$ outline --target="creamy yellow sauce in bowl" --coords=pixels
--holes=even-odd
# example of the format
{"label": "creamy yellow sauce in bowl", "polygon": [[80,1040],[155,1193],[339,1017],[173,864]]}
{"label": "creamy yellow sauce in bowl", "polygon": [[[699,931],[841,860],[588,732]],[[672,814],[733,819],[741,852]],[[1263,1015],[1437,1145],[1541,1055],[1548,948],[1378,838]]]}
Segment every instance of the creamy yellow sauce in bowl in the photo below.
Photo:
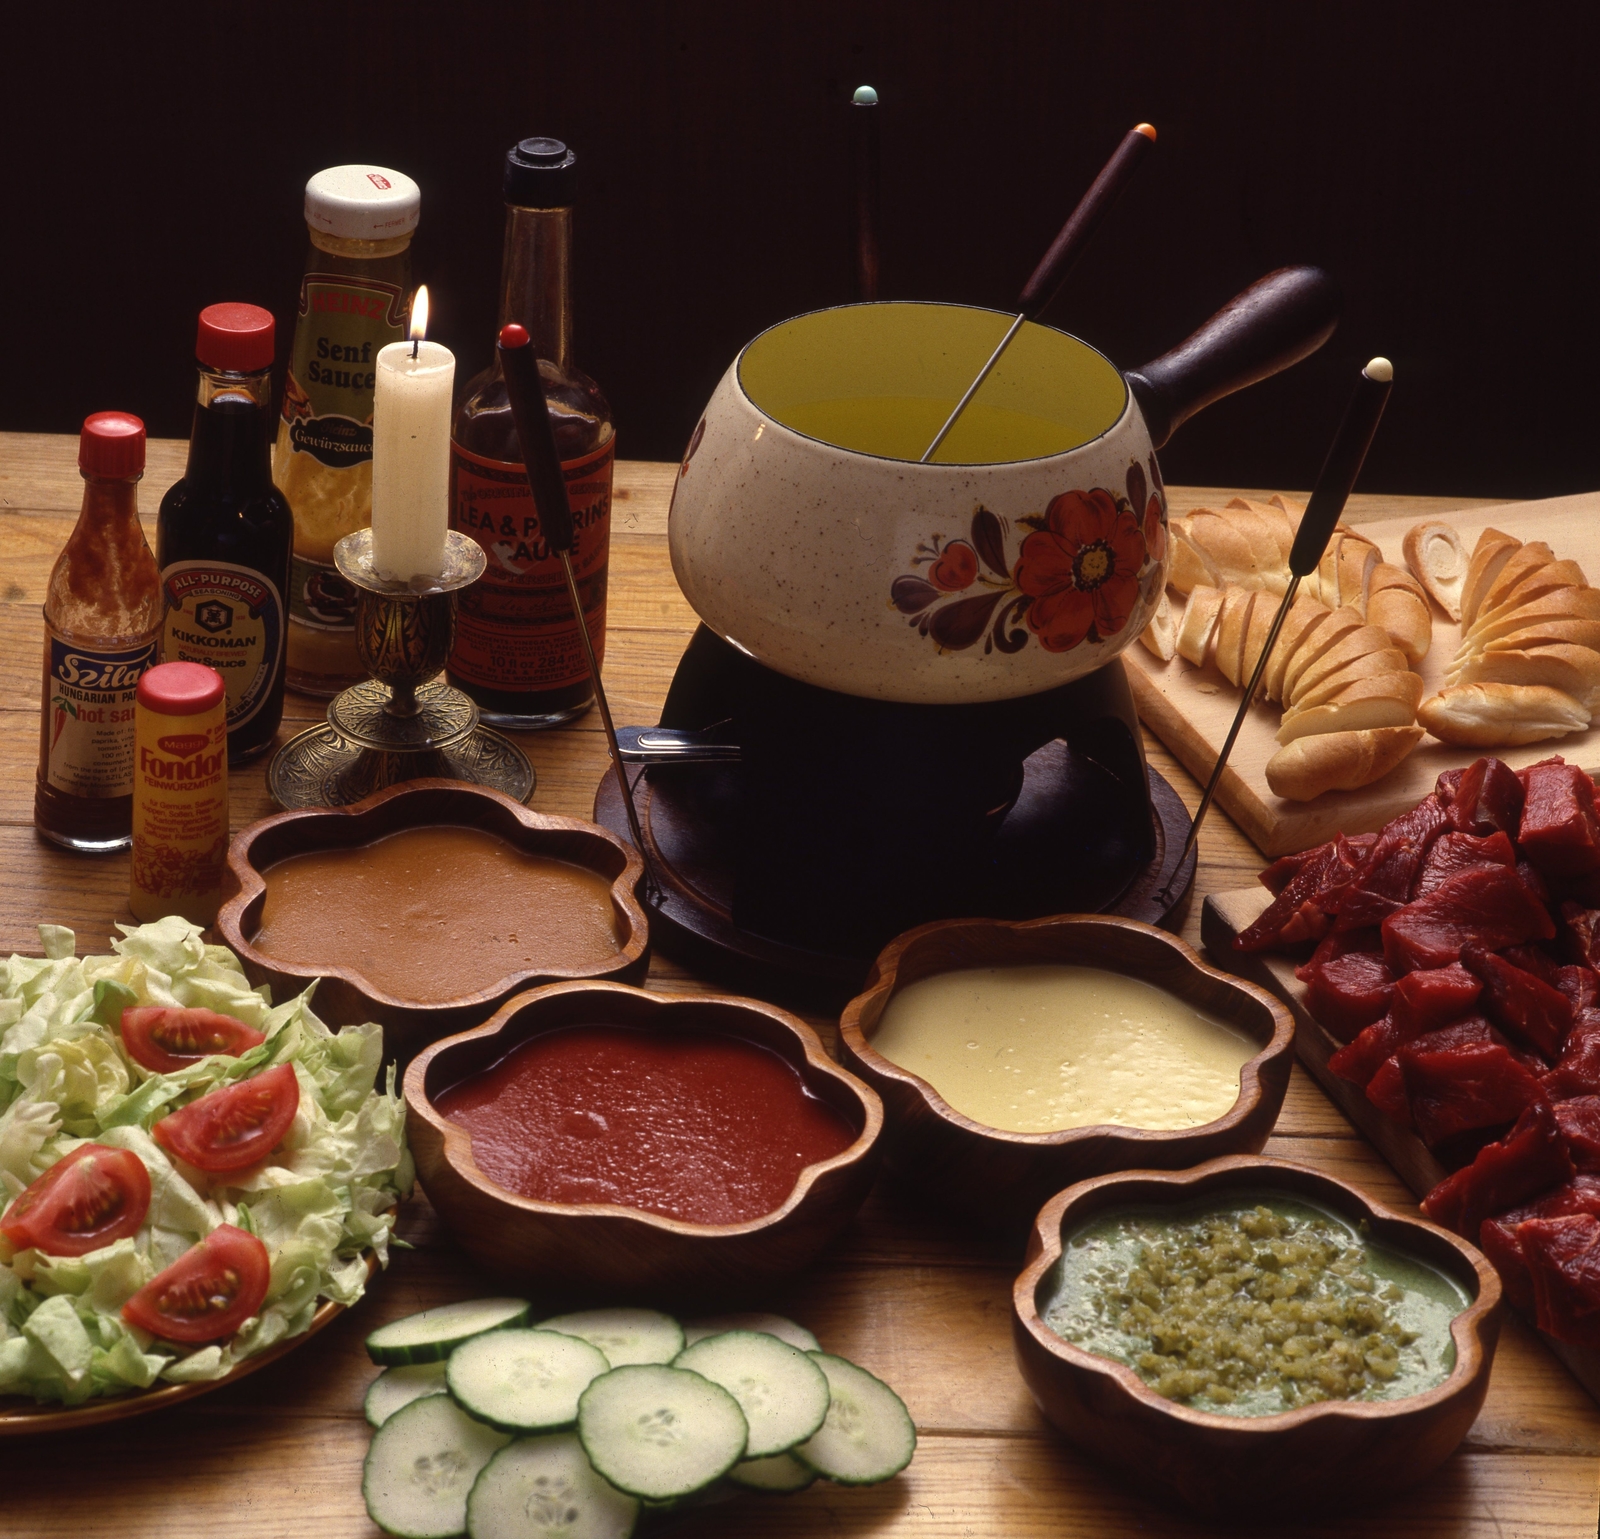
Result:
{"label": "creamy yellow sauce in bowl", "polygon": [[1242,1067],[1262,1050],[1259,1042],[1159,987],[1121,973],[1078,964],[1044,963],[945,971],[909,984],[892,996],[871,1038],[871,1047],[884,1059],[925,1079],[952,1109],[985,1126],[1010,1133],[1041,1134],[1099,1125],[1176,1131],[1201,1126],[1226,1115],[1240,1097]]}

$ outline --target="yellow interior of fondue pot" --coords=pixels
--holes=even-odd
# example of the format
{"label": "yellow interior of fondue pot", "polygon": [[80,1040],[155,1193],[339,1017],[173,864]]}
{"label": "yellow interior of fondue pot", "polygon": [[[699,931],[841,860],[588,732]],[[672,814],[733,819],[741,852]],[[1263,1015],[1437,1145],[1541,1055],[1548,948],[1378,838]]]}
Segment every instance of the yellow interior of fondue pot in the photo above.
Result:
{"label": "yellow interior of fondue pot", "polygon": [[[741,387],[760,411],[792,430],[840,448],[892,459],[917,461],[1006,331],[1013,317],[982,308],[930,303],[879,303],[840,307],[797,317],[764,332],[745,349],[738,366]],[[940,447],[934,461],[949,464],[997,463],[1038,458],[1071,450],[1102,435],[1120,419],[1127,399],[1125,382],[1110,361],[1082,341],[1049,327],[1026,323]]]}

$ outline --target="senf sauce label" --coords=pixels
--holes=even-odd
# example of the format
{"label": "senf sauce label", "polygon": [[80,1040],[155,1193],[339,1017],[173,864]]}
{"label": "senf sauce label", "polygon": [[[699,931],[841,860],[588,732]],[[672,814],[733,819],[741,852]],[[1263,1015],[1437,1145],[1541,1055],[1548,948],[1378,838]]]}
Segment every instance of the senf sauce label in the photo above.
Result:
{"label": "senf sauce label", "polygon": [[111,798],[129,795],[133,790],[136,686],[142,673],[157,662],[157,643],[153,640],[127,650],[103,651],[76,648],[47,626],[44,663],[45,775],[48,785],[61,792],[82,797]]}
{"label": "senf sauce label", "polygon": [[[548,547],[523,465],[481,457],[451,441],[450,525],[479,542],[489,560],[484,576],[460,595],[455,645],[449,660],[450,670],[466,682],[503,691],[536,692],[559,689],[588,679],[588,671],[560,560]],[[573,565],[588,630],[598,661],[603,655],[615,438],[602,448],[562,466],[575,526]]]}
{"label": "senf sauce label", "polygon": [[231,731],[250,721],[266,702],[282,660],[284,641],[284,604],[275,584],[258,570],[222,562],[195,560],[172,563],[161,572],[164,615],[161,648],[163,661],[185,660],[216,668],[225,682],[227,726]]}

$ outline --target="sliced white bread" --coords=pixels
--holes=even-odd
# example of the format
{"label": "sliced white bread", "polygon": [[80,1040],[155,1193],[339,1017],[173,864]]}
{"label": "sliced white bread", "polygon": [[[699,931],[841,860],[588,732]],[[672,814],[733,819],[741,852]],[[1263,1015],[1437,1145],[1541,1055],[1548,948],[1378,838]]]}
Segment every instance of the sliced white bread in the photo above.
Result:
{"label": "sliced white bread", "polygon": [[1480,535],[1470,559],[1467,576],[1463,584],[1461,606],[1461,624],[1469,628],[1476,618],[1484,595],[1504,565],[1520,547],[1520,542],[1498,530],[1486,528]]}
{"label": "sliced white bread", "polygon": [[[1385,632],[1371,625],[1365,625],[1345,634],[1310,664],[1298,671],[1284,704],[1291,706],[1299,705],[1307,692],[1315,688],[1324,680],[1356,660],[1370,655],[1396,652]],[[1402,654],[1397,668],[1377,671],[1405,671],[1406,665]]]}
{"label": "sliced white bread", "polygon": [[1354,790],[1373,783],[1391,771],[1413,751],[1424,735],[1422,727],[1411,725],[1340,731],[1297,738],[1275,753],[1264,768],[1268,785],[1276,795],[1299,802],[1308,801],[1329,791]]}
{"label": "sliced white bread", "polygon": [[[1214,662],[1216,666],[1229,683],[1239,687],[1245,680],[1241,675],[1242,661],[1251,612],[1258,598],[1258,590],[1232,585],[1226,589],[1216,634]],[[1270,605],[1273,601],[1268,595],[1264,601]]]}
{"label": "sliced white bread", "polygon": [[1308,644],[1313,633],[1332,617],[1332,611],[1302,589],[1298,594],[1285,620],[1263,679],[1265,694],[1269,700],[1281,700],[1284,675],[1289,663],[1302,646]]}
{"label": "sliced white bread", "polygon": [[1282,680],[1280,699],[1292,700],[1300,675],[1328,650],[1346,635],[1363,627],[1364,622],[1358,611],[1348,608],[1335,611],[1297,650],[1287,661]]}
{"label": "sliced white bread", "polygon": [[1223,601],[1223,589],[1211,586],[1202,586],[1194,589],[1189,596],[1178,632],[1177,643],[1177,654],[1196,667],[1204,667],[1211,651],[1211,644]]}
{"label": "sliced white bread", "polygon": [[1458,684],[1491,683],[1539,685],[1562,691],[1592,711],[1600,700],[1600,654],[1586,647],[1560,643],[1519,649],[1488,651],[1468,660],[1459,671]]}
{"label": "sliced white bread", "polygon": [[1395,648],[1386,648],[1380,651],[1365,653],[1310,686],[1302,676],[1292,707],[1303,709],[1337,698],[1344,688],[1360,679],[1407,671],[1404,654]]}
{"label": "sliced white bread", "polygon": [[1406,564],[1430,597],[1451,620],[1458,622],[1462,619],[1462,596],[1470,559],[1455,528],[1441,521],[1427,521],[1414,526],[1404,537],[1403,552]]}
{"label": "sliced white bread", "polygon": [[1420,675],[1406,672],[1358,680],[1344,688],[1335,699],[1304,709],[1293,708],[1284,714],[1278,733],[1278,741],[1284,745],[1299,737],[1338,731],[1412,725],[1422,698],[1423,684]]}
{"label": "sliced white bread", "polygon": [[1150,620],[1139,638],[1147,649],[1163,662],[1170,662],[1176,654],[1177,647],[1178,623],[1167,592],[1163,590]]}
{"label": "sliced white bread", "polygon": [[1418,710],[1419,724],[1435,737],[1451,745],[1472,748],[1523,745],[1588,729],[1592,715],[1589,710],[1568,694],[1549,686],[1495,682],[1460,685],[1446,690],[1423,702]]}

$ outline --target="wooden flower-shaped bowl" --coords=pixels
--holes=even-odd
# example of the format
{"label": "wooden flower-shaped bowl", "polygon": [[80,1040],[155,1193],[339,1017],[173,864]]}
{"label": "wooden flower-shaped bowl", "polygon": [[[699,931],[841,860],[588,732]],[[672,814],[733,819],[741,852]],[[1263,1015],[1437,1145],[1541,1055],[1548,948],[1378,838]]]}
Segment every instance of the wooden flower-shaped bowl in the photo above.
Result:
{"label": "wooden flower-shaped bowl", "polygon": [[[314,1003],[319,1014],[336,1025],[375,1020],[383,1025],[386,1056],[405,1064],[422,1045],[481,1021],[513,995],[537,984],[576,978],[643,980],[649,961],[648,922],[634,892],[644,870],[635,850],[604,828],[585,821],[535,812],[497,792],[453,780],[420,779],[393,786],[350,806],[289,811],[257,821],[233,839],[227,861],[236,890],[219,912],[216,928],[221,941],[237,954],[252,984],[268,983],[278,1001],[321,979]],[[422,1001],[393,996],[354,968],[294,963],[256,949],[251,940],[261,928],[266,892],[263,872],[284,858],[311,851],[359,847],[402,830],[438,826],[473,828],[496,835],[527,854],[550,857],[592,870],[609,882],[619,946],[614,956],[590,967],[514,972],[489,986],[444,1000]]]}
{"label": "wooden flower-shaped bowl", "polygon": [[[846,1007],[840,1025],[843,1061],[878,1091],[886,1108],[886,1165],[931,1198],[985,1224],[1021,1231],[1048,1196],[1075,1180],[1130,1167],[1180,1168],[1224,1154],[1255,1152],[1263,1146],[1279,1114],[1292,1066],[1293,1019],[1270,993],[1206,965],[1190,947],[1162,929],[1119,917],[1073,915],[1026,921],[956,920],[933,922],[898,937],[878,956],[865,990]],[[1086,965],[1128,974],[1163,989],[1256,1040],[1261,1048],[1241,1069],[1239,1098],[1225,1115],[1209,1123],[1183,1130],[1150,1130],[1104,1124],[1039,1134],[1009,1132],[986,1126],[953,1109],[930,1083],[872,1050],[872,1038],[892,997],[904,987],[935,974],[966,969],[1054,963]]]}
{"label": "wooden flower-shaped bowl", "polygon": [[[1184,1172],[1128,1171],[1081,1182],[1052,1198],[1038,1215],[1024,1270],[1013,1287],[1013,1338],[1020,1372],[1045,1417],[1070,1440],[1133,1480],[1194,1510],[1246,1523],[1272,1523],[1275,1533],[1330,1507],[1378,1500],[1425,1477],[1457,1447],[1478,1414],[1487,1391],[1502,1310],[1499,1278],[1483,1256],[1451,1233],[1373,1202],[1356,1188],[1311,1168],[1262,1157],[1237,1156],[1214,1160]],[[1426,1392],[1390,1401],[1323,1401],[1269,1417],[1226,1416],[1194,1409],[1158,1395],[1127,1366],[1090,1353],[1058,1337],[1043,1321],[1064,1239],[1101,1213],[1131,1206],[1179,1206],[1233,1189],[1244,1195],[1278,1191],[1366,1225],[1373,1240],[1432,1266],[1461,1284],[1472,1302],[1452,1321],[1456,1365],[1444,1382]]]}
{"label": "wooden flower-shaped bowl", "polygon": [[[424,1190],[464,1250],[488,1270],[538,1292],[540,1299],[586,1301],[759,1302],[762,1291],[807,1264],[854,1218],[876,1175],[883,1110],[876,1093],[829,1060],[812,1028],[786,1012],[756,1000],[710,996],[667,997],[610,983],[566,983],[518,995],[478,1028],[436,1043],[415,1057],[404,1077],[408,1138]],[[842,1116],[856,1137],[840,1154],[806,1167],[782,1206],[753,1221],[723,1225],[690,1223],[618,1205],[553,1203],[518,1196],[479,1171],[467,1131],[440,1115],[435,1098],[541,1033],[577,1025],[626,1026],[654,1033],[709,1032],[739,1038],[773,1051],[796,1069],[807,1089]]]}

